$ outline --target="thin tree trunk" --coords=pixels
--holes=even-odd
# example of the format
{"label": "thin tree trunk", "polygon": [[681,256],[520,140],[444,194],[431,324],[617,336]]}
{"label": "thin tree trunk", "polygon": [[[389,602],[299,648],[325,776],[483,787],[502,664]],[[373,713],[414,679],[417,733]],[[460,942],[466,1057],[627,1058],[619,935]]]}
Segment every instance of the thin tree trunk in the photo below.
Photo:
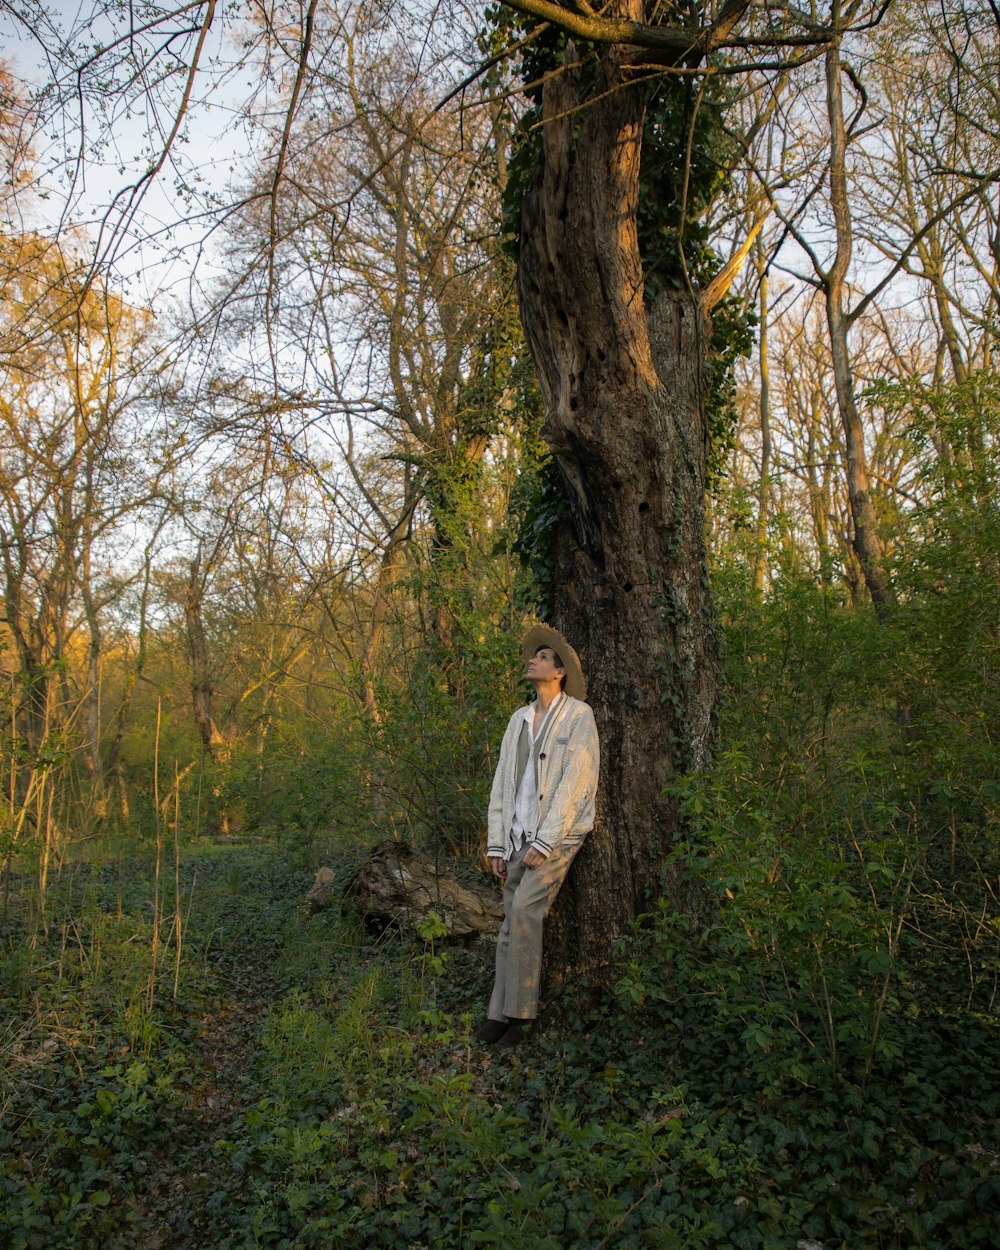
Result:
{"label": "thin tree trunk", "polygon": [[766,257],[762,243],[758,240],[755,250],[756,265],[759,276],[760,331],[759,335],[758,352],[760,380],[759,397],[759,414],[761,437],[760,482],[758,496],[757,520],[755,542],[755,565],[754,582],[758,597],[763,594],[767,561],[767,528],[770,485],[771,449],[770,418],[770,386],[768,348],[768,282]]}
{"label": "thin tree trunk", "polygon": [[877,615],[883,620],[893,604],[893,595],[885,564],[885,554],[871,497],[863,427],[856,401],[848,344],[849,320],[844,310],[846,278],[852,256],[853,232],[847,189],[846,160],[847,135],[844,115],[840,55],[840,37],[831,42],[825,58],[828,111],[831,133],[830,189],[836,236],[836,251],[833,263],[823,282],[837,401],[845,438],[848,495],[853,527],[853,546]]}
{"label": "thin tree trunk", "polygon": [[147,546],[145,552],[142,591],[139,602],[139,615],[134,662],[128,667],[124,681],[124,687],[115,716],[115,733],[105,755],[104,767],[107,778],[113,778],[118,795],[119,816],[125,829],[129,822],[129,804],[126,779],[120,756],[134,693],[145,667],[147,651],[146,643],[147,635],[148,602],[151,583],[153,545],[159,532],[159,527]]}
{"label": "thin tree trunk", "polygon": [[403,544],[409,532],[414,501],[408,499],[396,523],[388,534],[374,585],[369,629],[361,659],[361,697],[364,710],[371,715],[377,726],[380,716],[374,678],[379,674],[382,646],[385,630],[387,610],[393,586],[401,569],[405,552]]}
{"label": "thin tree trunk", "polygon": [[832,569],[830,556],[828,532],[828,515],[831,469],[825,469],[821,483],[818,476],[817,461],[820,456],[822,424],[824,408],[821,395],[814,391],[807,415],[807,433],[806,456],[810,509],[819,565],[821,583],[828,588],[831,583]]}
{"label": "thin tree trunk", "polygon": [[[226,755],[227,742],[214,721],[212,706],[213,689],[210,672],[207,646],[202,615],[204,584],[201,573],[201,547],[191,563],[184,605],[192,669],[192,693],[194,718],[205,748],[214,764],[222,763]],[[230,828],[229,813],[224,804],[218,811],[218,828],[220,833],[227,834]],[[160,833],[160,814],[158,810],[158,829]]]}
{"label": "thin tree trunk", "polygon": [[92,540],[89,522],[84,522],[80,588],[88,630],[86,714],[89,770],[91,775],[92,801],[96,816],[105,816],[107,808],[105,789],[105,766],[102,753],[101,732],[101,662],[103,647],[103,633],[98,606],[93,593],[91,562]]}
{"label": "thin tree trunk", "polygon": [[204,587],[201,575],[201,558],[200,551],[191,562],[184,607],[192,669],[192,694],[194,719],[203,743],[213,762],[217,761],[220,751],[225,745],[225,740],[214,722],[212,706],[213,688],[210,675],[207,646],[202,615],[202,603]]}

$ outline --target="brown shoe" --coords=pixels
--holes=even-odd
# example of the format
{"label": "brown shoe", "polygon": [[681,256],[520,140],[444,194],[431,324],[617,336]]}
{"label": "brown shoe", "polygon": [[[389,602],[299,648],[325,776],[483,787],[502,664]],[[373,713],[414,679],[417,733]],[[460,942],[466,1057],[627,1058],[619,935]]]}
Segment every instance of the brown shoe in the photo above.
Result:
{"label": "brown shoe", "polygon": [[506,1020],[501,1021],[489,1019],[473,1034],[476,1039],[486,1044],[496,1044],[508,1031],[509,1025]]}
{"label": "brown shoe", "polygon": [[528,1040],[534,1035],[536,1022],[534,1019],[513,1019],[502,1036],[497,1040],[496,1045],[508,1048],[513,1048]]}

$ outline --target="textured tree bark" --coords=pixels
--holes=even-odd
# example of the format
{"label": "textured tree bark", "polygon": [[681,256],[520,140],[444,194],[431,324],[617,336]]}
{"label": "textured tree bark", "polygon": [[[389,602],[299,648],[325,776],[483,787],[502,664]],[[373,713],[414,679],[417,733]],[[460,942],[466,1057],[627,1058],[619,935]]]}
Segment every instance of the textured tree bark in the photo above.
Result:
{"label": "textured tree bark", "polygon": [[716,700],[718,664],[706,570],[704,504],[707,427],[702,396],[706,327],[696,294],[685,290],[670,290],[647,310],[635,223],[644,99],[623,68],[629,51],[613,47],[601,54],[598,79],[584,98],[580,72],[570,51],[565,71],[549,79],[544,92],[543,157],[522,209],[519,287],[523,322],[539,375],[546,411],[545,435],[566,479],[572,514],[557,541],[554,622],[580,652],[603,747],[597,823],[558,898],[546,935],[548,980],[558,979],[570,969],[601,977],[609,962],[612,942],[647,905],[666,849],[678,828],[676,809],[663,788],[678,771],[703,767],[709,754]]}

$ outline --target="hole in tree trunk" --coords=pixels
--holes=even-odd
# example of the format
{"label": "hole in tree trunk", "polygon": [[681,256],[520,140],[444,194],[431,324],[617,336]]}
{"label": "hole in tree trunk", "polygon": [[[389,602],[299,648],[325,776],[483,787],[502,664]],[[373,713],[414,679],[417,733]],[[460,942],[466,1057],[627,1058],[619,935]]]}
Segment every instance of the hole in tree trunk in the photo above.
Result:
{"label": "hole in tree trunk", "polygon": [[645,501],[641,501],[638,506],[638,512],[643,513],[649,511],[649,504]]}

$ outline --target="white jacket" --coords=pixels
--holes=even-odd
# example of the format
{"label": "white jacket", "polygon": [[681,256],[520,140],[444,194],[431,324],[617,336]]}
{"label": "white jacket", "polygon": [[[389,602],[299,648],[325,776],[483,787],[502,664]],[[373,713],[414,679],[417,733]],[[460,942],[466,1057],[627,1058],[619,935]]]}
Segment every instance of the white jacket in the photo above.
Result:
{"label": "white jacket", "polygon": [[585,703],[562,692],[552,706],[529,757],[527,728],[522,707],[511,717],[502,742],[488,810],[488,856],[509,859],[514,852],[511,834],[516,796],[524,766],[536,768],[538,800],[538,826],[529,844],[547,857],[560,842],[582,841],[593,827],[599,768],[599,743],[592,709]]}

